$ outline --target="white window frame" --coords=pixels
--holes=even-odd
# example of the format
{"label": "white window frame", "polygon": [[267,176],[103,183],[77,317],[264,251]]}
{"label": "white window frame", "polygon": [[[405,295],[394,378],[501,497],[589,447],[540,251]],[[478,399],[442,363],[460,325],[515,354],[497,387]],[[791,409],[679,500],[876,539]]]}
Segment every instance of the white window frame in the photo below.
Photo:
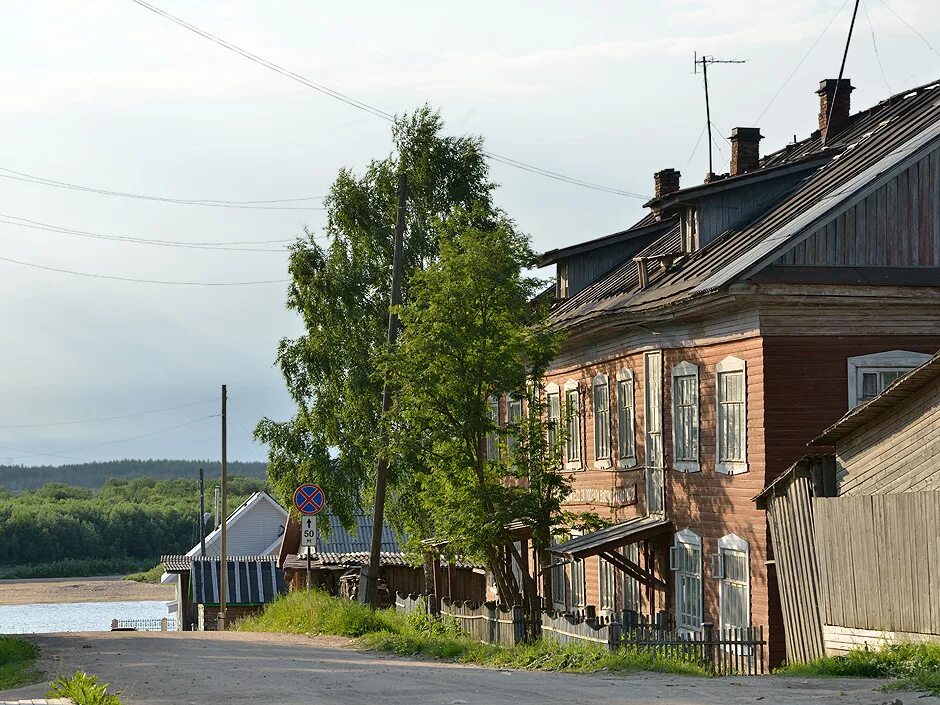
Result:
{"label": "white window frame", "polygon": [[[575,380],[568,380],[564,386],[564,395],[562,399],[564,414],[566,434],[565,449],[565,467],[569,470],[580,470],[584,467],[582,463],[583,451],[581,440],[582,414],[579,383]],[[574,416],[574,433],[572,433],[569,403],[569,395],[571,391],[575,391],[576,409]],[[573,457],[571,452],[573,445],[577,451],[577,457]]]}
{"label": "white window frame", "polygon": [[[612,467],[611,428],[610,400],[611,400],[609,380],[606,374],[600,372],[592,380],[591,406],[594,423],[594,469],[608,469]],[[597,400],[598,390],[602,387],[606,389],[606,428],[597,413]],[[599,443],[601,437],[597,431],[606,431],[606,455]]]}
{"label": "white window frame", "polygon": [[[750,585],[751,581],[749,544],[746,540],[733,533],[721,537],[718,542],[718,574],[714,576],[719,582],[719,620],[720,628],[725,629],[731,627],[747,627],[751,625]],[[727,577],[724,568],[724,553],[729,551],[744,552],[747,569],[747,576],[744,582],[745,592],[745,603],[747,611],[746,624],[726,624],[724,617],[724,606],[726,585],[731,582]]]}
{"label": "white window frame", "polygon": [[[642,612],[642,589],[638,580],[624,572],[620,570],[621,576],[621,609],[626,610],[632,610],[638,613]],[[620,547],[620,553],[626,559],[638,565],[640,564],[640,557],[641,553],[639,543],[633,543]]]}
{"label": "white window frame", "polygon": [[[695,473],[700,471],[700,389],[699,370],[698,366],[686,360],[672,367],[671,374],[672,420],[673,464],[674,469],[680,472]],[[676,385],[680,377],[694,377],[694,399],[692,436],[694,440],[695,447],[694,458],[678,459],[678,440],[680,431],[679,420],[679,406]]]}
{"label": "white window frame", "polygon": [[586,586],[585,563],[584,559],[574,559],[570,564],[570,576],[571,603],[573,609],[586,607]]}
{"label": "white window frame", "polygon": [[[507,454],[511,453],[515,448],[518,441],[518,437],[517,432],[512,431],[510,427],[513,423],[521,422],[523,415],[523,406],[522,399],[511,396],[507,396],[507,415],[506,426],[508,431],[506,443],[507,445]],[[513,407],[518,404],[518,416],[513,418]]]}
{"label": "white window frame", "polygon": [[860,404],[862,372],[903,371],[907,372],[921,366],[931,358],[930,354],[901,350],[893,350],[847,358],[848,386],[848,409],[851,410]]}
{"label": "white window frame", "polygon": [[557,264],[557,295],[559,299],[564,299],[568,297],[569,293],[569,286],[568,265],[568,261],[562,261]]}
{"label": "white window frame", "polygon": [[613,564],[601,556],[598,556],[598,607],[599,611],[609,614],[616,610],[616,582],[615,577],[618,570]]}
{"label": "white window frame", "polygon": [[[635,399],[634,376],[631,370],[621,368],[616,375],[617,416],[618,430],[618,468],[631,468],[637,465],[636,451],[636,441],[635,422],[636,418],[635,405]],[[625,436],[629,437],[629,444],[628,453],[624,455],[624,445],[623,441]],[[625,408],[623,402],[626,398],[629,402],[629,406]]]}
{"label": "white window frame", "polygon": [[[701,537],[687,528],[675,534],[673,546],[670,551],[670,569],[675,573],[675,608],[676,624],[679,631],[686,634],[701,632],[703,612],[702,547]],[[684,553],[690,550],[699,556],[696,562],[692,556],[692,564],[688,565],[688,558]],[[685,589],[690,591],[690,603],[691,607],[688,611],[683,609],[686,596]],[[687,614],[691,615],[692,619],[686,619]]]}
{"label": "white window frame", "polygon": [[[562,399],[560,386],[553,382],[545,385],[545,411],[547,422],[547,439],[549,453],[555,452],[554,446],[557,442],[561,428],[561,420]],[[553,414],[552,401],[553,395],[557,401],[557,414]]]}
{"label": "white window frame", "polygon": [[[495,429],[486,434],[486,457],[488,461],[499,461],[500,457],[499,442],[498,432]],[[499,425],[499,398],[491,396],[487,398],[487,408],[490,420],[498,429]]]}
{"label": "white window frame", "polygon": [[[715,380],[715,463],[716,472],[727,474],[740,474],[748,472],[748,405],[747,401],[748,393],[748,382],[746,364],[745,360],[729,355],[716,365]],[[722,406],[720,378],[721,374],[730,372],[741,372],[743,377],[742,384],[742,410],[743,416],[742,461],[721,460],[723,451],[721,444],[721,432]]]}

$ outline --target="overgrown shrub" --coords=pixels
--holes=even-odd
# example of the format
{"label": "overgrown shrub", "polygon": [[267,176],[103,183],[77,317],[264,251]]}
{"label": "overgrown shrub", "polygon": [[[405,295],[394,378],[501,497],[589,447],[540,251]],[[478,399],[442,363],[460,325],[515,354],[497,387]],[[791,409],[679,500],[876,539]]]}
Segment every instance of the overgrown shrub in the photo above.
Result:
{"label": "overgrown shrub", "polygon": [[77,705],[121,705],[121,701],[117,694],[108,693],[108,684],[99,683],[97,678],[81,671],[72,676],[59,678],[52,682],[47,694],[47,698],[69,698]]}

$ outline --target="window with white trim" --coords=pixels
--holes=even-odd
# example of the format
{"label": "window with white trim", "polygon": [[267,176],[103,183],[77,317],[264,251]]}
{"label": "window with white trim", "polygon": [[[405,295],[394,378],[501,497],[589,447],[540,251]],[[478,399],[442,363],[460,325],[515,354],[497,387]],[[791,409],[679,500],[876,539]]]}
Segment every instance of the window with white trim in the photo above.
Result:
{"label": "window with white trim", "polygon": [[675,574],[675,602],[676,624],[680,630],[688,632],[701,630],[702,620],[702,598],[703,594],[702,577],[702,549],[701,538],[690,530],[686,529],[675,534],[674,544],[670,551],[670,568]]}
{"label": "window with white trim", "polygon": [[586,604],[586,586],[584,564],[583,559],[576,559],[570,564],[571,570],[571,594],[572,606],[575,608],[583,608]]}
{"label": "window with white trim", "polygon": [[498,399],[491,396],[488,400],[488,411],[489,419],[494,428],[486,436],[486,456],[488,460],[495,461],[499,459],[498,435],[495,429],[499,425],[499,404]]}
{"label": "window with white trim", "polygon": [[606,612],[613,612],[615,609],[615,581],[614,577],[616,569],[614,565],[601,556],[598,556],[599,596],[599,609]]}
{"label": "window with white trim", "polygon": [[[631,577],[625,573],[621,572],[622,580],[620,591],[623,596],[622,601],[623,609],[638,612],[642,611],[640,580]],[[636,565],[640,565],[640,544],[636,543],[632,543],[622,547],[620,551],[626,559]]]}
{"label": "window with white trim", "polygon": [[557,449],[561,419],[561,410],[560,391],[558,385],[554,383],[550,383],[545,386],[546,394],[546,402],[545,406],[547,419],[547,437],[549,453],[554,454],[559,449]]}
{"label": "window with white trim", "polygon": [[553,608],[558,611],[566,611],[566,584],[565,565],[560,557],[554,557],[551,570],[552,602]]}
{"label": "window with white trim", "polygon": [[734,534],[729,534],[719,539],[719,552],[713,557],[712,574],[719,581],[720,629],[750,627],[749,582],[749,549],[747,541]]}
{"label": "window with white trim", "polygon": [[930,360],[931,355],[901,350],[894,350],[848,358],[848,408],[850,409],[877,396],[887,388],[893,381]]}
{"label": "window with white trim", "polygon": [[636,463],[634,379],[631,370],[622,369],[617,372],[618,445],[619,467],[633,467]]}
{"label": "window with white trim", "polygon": [[698,209],[694,206],[689,206],[683,210],[680,219],[680,226],[683,252],[688,253],[695,252],[698,248],[699,241],[698,224]]}
{"label": "window with white trim", "polygon": [[517,426],[521,420],[522,416],[522,403],[521,399],[511,397],[507,397],[507,428],[511,429],[507,437],[507,450],[511,452],[516,448],[518,437],[518,429],[514,427]]}
{"label": "window with white trim", "polygon": [[582,468],[581,459],[581,411],[578,385],[576,381],[571,380],[565,384],[566,443],[566,468],[571,469],[578,469]]}
{"label": "window with white trim", "polygon": [[699,379],[698,366],[685,361],[672,367],[672,372],[674,469],[684,472],[698,472],[700,468],[699,461]]}
{"label": "window with white trim", "polygon": [[716,368],[716,471],[731,474],[747,472],[747,420],[746,397],[746,362],[738,358],[730,356],[720,362]]}
{"label": "window with white trim", "polygon": [[605,469],[611,467],[610,418],[610,409],[609,386],[607,376],[602,373],[594,377],[592,385],[594,428],[594,444],[595,460],[594,464],[596,468]]}

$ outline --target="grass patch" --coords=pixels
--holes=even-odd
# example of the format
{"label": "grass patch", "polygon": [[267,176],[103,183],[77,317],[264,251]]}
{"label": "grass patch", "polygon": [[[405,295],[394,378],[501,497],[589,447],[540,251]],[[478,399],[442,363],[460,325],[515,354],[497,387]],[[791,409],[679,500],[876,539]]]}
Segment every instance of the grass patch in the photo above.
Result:
{"label": "grass patch", "polygon": [[785,675],[847,677],[884,678],[892,679],[885,689],[925,690],[940,696],[940,643],[909,643],[885,644],[879,649],[853,649],[844,656],[824,657],[808,664],[795,664],[782,668],[778,672]]}
{"label": "grass patch", "polygon": [[47,698],[69,698],[77,705],[121,705],[121,701],[117,694],[109,693],[107,684],[99,683],[95,676],[91,676],[83,672],[76,672],[75,676],[61,677],[51,683]]}
{"label": "grass patch", "polygon": [[159,584],[162,577],[165,571],[162,563],[158,563],[156,566],[145,571],[131,573],[125,576],[122,580],[132,581],[155,584]]}
{"label": "grass patch", "polygon": [[374,611],[357,603],[332,597],[322,591],[294,591],[267,606],[260,615],[240,621],[234,628],[241,631],[254,631],[336,635],[358,638],[357,644],[366,649],[502,668],[531,669],[584,673],[600,671],[636,671],[641,670],[705,676],[704,670],[693,662],[627,649],[612,652],[599,645],[561,645],[550,638],[509,648],[479,643],[462,633],[455,621],[434,619],[418,614],[406,616],[393,610]]}
{"label": "grass patch", "polygon": [[44,674],[35,668],[35,663],[39,650],[37,646],[27,641],[11,637],[0,637],[0,691],[18,687],[40,681]]}

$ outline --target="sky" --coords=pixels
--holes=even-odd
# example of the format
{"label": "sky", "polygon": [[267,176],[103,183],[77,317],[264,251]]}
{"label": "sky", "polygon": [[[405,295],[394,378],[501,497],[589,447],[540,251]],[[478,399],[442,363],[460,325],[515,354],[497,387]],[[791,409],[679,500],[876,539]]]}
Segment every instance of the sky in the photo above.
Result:
{"label": "sky", "polygon": [[[279,339],[301,334],[300,321],[284,307],[287,274],[284,242],[308,229],[320,234],[326,218],[318,200],[283,202],[276,209],[214,207],[115,196],[51,187],[10,177],[16,172],[103,190],[187,200],[266,201],[323,196],[340,168],[358,169],[390,152],[389,123],[254,64],[128,0],[7,0],[0,35],[0,96],[0,229],[0,464],[47,464],[132,457],[219,458],[219,387],[229,385],[229,458],[239,460],[265,459],[250,433],[259,418],[287,419],[293,410],[274,360]],[[153,0],[154,5],[266,59],[389,113],[401,114],[427,102],[440,110],[449,132],[482,135],[488,150],[579,179],[641,196],[652,192],[652,173],[668,166],[680,170],[684,187],[702,182],[708,162],[701,76],[693,73],[693,52],[747,63],[711,66],[709,73],[716,170],[726,172],[731,128],[759,126],[765,154],[816,129],[818,81],[837,76],[851,14],[852,0],[711,0],[520,2],[480,0],[465,8],[433,1],[320,3],[280,0]],[[940,78],[940,16],[931,0],[862,0],[845,72],[855,86],[853,109],[863,108],[897,92]],[[494,163],[495,198],[541,251],[622,230],[643,215],[643,199],[579,187]],[[38,223],[90,233],[182,243],[241,243],[224,250],[155,246],[24,227]],[[202,283],[275,282],[236,286],[187,286],[92,278],[27,265],[129,279]]]}

